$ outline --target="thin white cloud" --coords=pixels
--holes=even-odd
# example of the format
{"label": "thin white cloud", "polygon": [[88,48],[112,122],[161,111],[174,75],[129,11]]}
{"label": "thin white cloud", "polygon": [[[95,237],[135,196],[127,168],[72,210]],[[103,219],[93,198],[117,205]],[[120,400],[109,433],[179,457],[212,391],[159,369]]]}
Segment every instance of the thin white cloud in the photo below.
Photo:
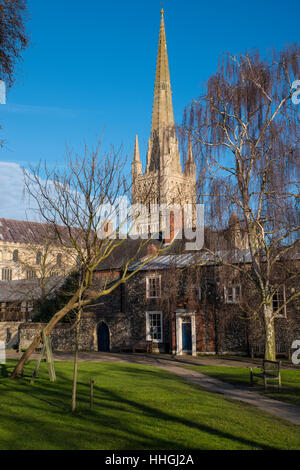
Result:
{"label": "thin white cloud", "polygon": [[63,117],[73,118],[78,116],[79,112],[78,110],[55,107],[25,105],[15,104],[11,103],[7,103],[6,105],[1,105],[0,112],[9,113],[29,115],[51,115]]}
{"label": "thin white cloud", "polygon": [[0,162],[0,217],[21,220],[36,220],[36,214],[29,206],[29,201],[24,198],[24,180],[22,168],[17,163],[4,162]]}

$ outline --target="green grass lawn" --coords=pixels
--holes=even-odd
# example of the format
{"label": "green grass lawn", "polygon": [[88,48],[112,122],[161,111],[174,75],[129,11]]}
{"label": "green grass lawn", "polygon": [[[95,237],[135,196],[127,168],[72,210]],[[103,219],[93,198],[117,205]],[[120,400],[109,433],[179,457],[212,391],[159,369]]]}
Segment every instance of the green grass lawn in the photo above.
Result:
{"label": "green grass lawn", "polygon": [[[4,377],[0,378],[0,449],[103,449],[107,450],[146,449],[176,449],[180,450],[207,449],[296,449],[300,447],[300,428],[247,405],[204,391],[195,385],[191,385],[176,376],[154,367],[121,363],[79,363],[78,408],[75,415],[70,414],[72,363],[56,362],[57,382],[49,383],[46,364],[42,363],[38,379],[33,386],[29,382],[35,363],[31,361],[25,368],[25,377],[16,381]],[[89,409],[89,381],[91,376],[95,378],[95,400],[93,413]],[[15,362],[11,360],[8,364],[8,372],[11,372]]]}
{"label": "green grass lawn", "polygon": [[[262,393],[272,398],[300,405],[300,371],[292,370],[281,370],[282,386],[278,391],[277,386],[272,386],[265,391],[264,388],[263,381],[259,379],[254,378],[254,390]],[[184,367],[193,369],[204,374],[211,376],[235,385],[246,385],[250,386],[250,374],[248,368],[244,368],[224,366],[184,366]],[[254,369],[252,370],[256,371],[259,369]]]}

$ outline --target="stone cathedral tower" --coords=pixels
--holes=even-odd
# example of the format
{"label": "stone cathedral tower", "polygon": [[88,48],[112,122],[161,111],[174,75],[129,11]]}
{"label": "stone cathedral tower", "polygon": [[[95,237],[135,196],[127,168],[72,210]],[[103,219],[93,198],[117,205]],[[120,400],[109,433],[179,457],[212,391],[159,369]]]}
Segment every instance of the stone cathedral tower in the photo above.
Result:
{"label": "stone cathedral tower", "polygon": [[136,135],[134,155],[132,165],[132,196],[133,204],[144,204],[147,208],[147,217],[142,218],[138,231],[142,233],[155,233],[164,229],[161,217],[157,211],[157,205],[164,204],[168,207],[178,205],[183,209],[185,204],[191,204],[193,208],[193,214],[191,225],[195,225],[196,183],[195,166],[191,142],[189,142],[188,153],[184,171],[182,171],[178,141],[175,131],[172,97],[164,20],[164,11],[162,8],[157,61],[152,118],[151,133],[148,145],[146,170],[143,175],[138,143],[138,139]]}

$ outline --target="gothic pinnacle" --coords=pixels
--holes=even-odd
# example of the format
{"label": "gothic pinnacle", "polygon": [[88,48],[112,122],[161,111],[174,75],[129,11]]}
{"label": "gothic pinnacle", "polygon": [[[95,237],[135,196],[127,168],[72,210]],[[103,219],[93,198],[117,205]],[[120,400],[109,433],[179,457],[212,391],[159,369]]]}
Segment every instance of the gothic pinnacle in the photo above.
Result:
{"label": "gothic pinnacle", "polygon": [[140,154],[139,150],[138,135],[136,135],[135,140],[134,156],[133,160],[136,162],[140,162]]}

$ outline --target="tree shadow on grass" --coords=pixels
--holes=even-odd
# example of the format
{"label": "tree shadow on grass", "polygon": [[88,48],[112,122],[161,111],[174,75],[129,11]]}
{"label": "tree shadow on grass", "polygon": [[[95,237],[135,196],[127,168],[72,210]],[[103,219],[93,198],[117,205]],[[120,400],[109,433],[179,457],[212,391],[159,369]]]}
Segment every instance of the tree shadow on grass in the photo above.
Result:
{"label": "tree shadow on grass", "polygon": [[8,373],[7,367],[6,364],[0,364],[0,379],[3,378],[7,378],[9,374]]}
{"label": "tree shadow on grass", "polygon": [[180,424],[192,429],[210,434],[210,435],[235,441],[243,445],[268,450],[274,450],[274,447],[241,437],[236,436],[227,432],[215,429],[213,427],[195,422],[178,416],[174,416],[159,409],[157,409],[148,405],[139,403],[133,400],[126,399],[122,396],[110,390],[101,387],[101,392],[107,394],[111,401],[112,397],[114,401],[118,402],[122,400],[122,402],[139,411],[144,415],[165,421],[169,423]]}
{"label": "tree shadow on grass", "polygon": [[[28,375],[13,386],[14,382],[10,381],[6,393],[13,391],[18,398],[13,404],[13,416],[4,409],[1,413],[1,420],[7,426],[19,431],[20,438],[25,427],[27,436],[32,434],[32,439],[18,448],[96,449],[163,449],[214,448],[201,443],[201,439],[207,435],[206,442],[211,438],[212,445],[219,438],[218,449],[223,439],[227,448],[256,448],[273,450],[275,447],[262,443],[257,440],[235,435],[204,423],[200,423],[168,412],[137,400],[125,396],[124,387],[120,393],[106,386],[104,380],[101,386],[95,385],[95,410],[92,414],[89,409],[88,377],[93,376],[98,380],[102,379],[115,381],[130,377],[131,383],[139,387],[143,387],[144,379],[150,377],[149,385],[158,380],[161,396],[172,391],[172,384],[180,382],[186,386],[186,381],[169,373],[162,373],[161,369],[156,370],[112,364],[99,368],[99,364],[95,364],[94,371],[92,367],[80,373],[80,380],[78,384],[78,411],[74,416],[67,411],[71,398],[71,384],[70,375],[61,367],[57,367],[58,382],[53,383],[49,382],[45,368],[41,371],[40,377],[34,385],[28,384]],[[183,435],[178,437],[179,443],[174,442],[174,438],[155,434],[150,426],[157,425],[164,429],[171,424],[173,429],[183,427]],[[183,442],[185,429],[200,433],[196,446],[187,447]],[[19,438],[9,437],[13,433],[7,433],[0,444],[0,448],[17,448]],[[183,406],[186,396],[178,396],[178,403]],[[190,389],[197,389],[200,398],[202,393],[198,387],[189,384]],[[22,417],[23,409],[28,409],[28,419]],[[215,408],[213,418],[217,420],[217,408]],[[104,441],[96,438],[105,434]],[[44,411],[47,419],[42,418]],[[146,423],[140,424],[144,418]]]}
{"label": "tree shadow on grass", "polygon": [[[46,410],[41,400],[31,408],[30,419],[24,419],[17,413],[12,416],[8,413],[1,412],[1,420],[3,424],[13,419],[14,428],[20,430],[20,435],[13,438],[6,436],[0,445],[1,448],[28,448],[33,449],[38,448],[79,449],[100,448],[133,449],[182,449],[195,448],[195,444],[189,447],[181,443],[177,444],[171,439],[158,435],[154,436],[139,427],[135,429],[135,421],[131,422],[130,414],[138,414],[145,417],[145,422],[149,418],[162,422],[162,426],[166,423],[172,423],[176,426],[182,425],[195,431],[200,431],[210,436],[220,438],[238,443],[238,447],[270,449],[274,448],[249,439],[235,436],[227,432],[217,430],[207,425],[193,422],[187,419],[176,417],[168,413],[145,404],[138,403],[108,389],[100,388],[101,398],[96,399],[99,411],[92,413],[81,409],[79,413],[73,416],[68,413],[62,413],[57,410],[53,411]],[[106,446],[101,446],[101,439],[98,444],[95,436],[97,432],[101,434],[105,433]],[[20,447],[15,447],[25,431],[27,438],[27,445],[24,440]],[[120,411],[119,416],[109,416],[112,409]],[[111,403],[122,403],[122,406],[111,407]],[[208,447],[202,445],[199,438],[199,449]],[[108,401],[105,405],[102,399],[104,395]],[[47,412],[47,420],[44,419],[43,410]],[[22,410],[24,403],[20,403],[18,408]],[[40,417],[36,417],[36,412],[42,413]],[[111,444],[117,441],[116,448]],[[79,434],[82,437],[78,440]]]}

